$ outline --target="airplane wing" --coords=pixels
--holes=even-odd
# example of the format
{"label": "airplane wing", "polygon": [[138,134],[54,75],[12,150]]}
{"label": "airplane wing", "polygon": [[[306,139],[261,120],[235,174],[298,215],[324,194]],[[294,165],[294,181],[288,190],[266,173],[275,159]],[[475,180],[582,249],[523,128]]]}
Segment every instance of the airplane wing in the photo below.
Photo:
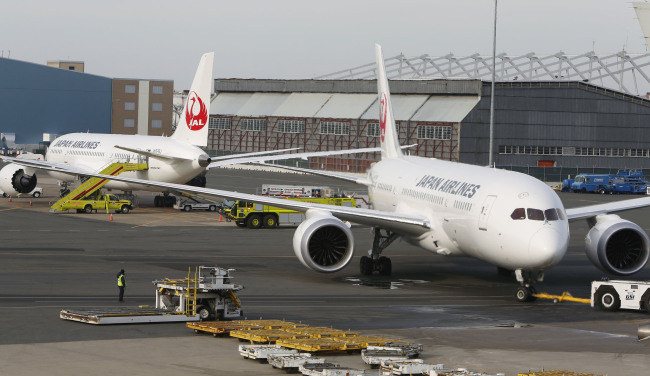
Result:
{"label": "airplane wing", "polygon": [[566,213],[569,221],[572,221],[594,217],[600,214],[605,214],[635,209],[650,206],[650,197],[639,198],[602,204],[566,209]]}
{"label": "airplane wing", "polygon": [[241,200],[279,207],[306,213],[313,212],[323,212],[328,213],[342,220],[372,226],[379,226],[383,228],[409,234],[423,234],[431,228],[429,220],[423,217],[369,209],[356,208],[319,204],[301,201],[297,201],[265,196],[261,196],[208,188],[197,187],[185,185],[116,176],[109,176],[90,172],[89,176],[155,187],[165,188],[171,190],[194,194],[199,194],[223,198],[230,200]]}
{"label": "airplane wing", "polygon": [[273,167],[290,171],[300,172],[303,173],[331,178],[362,185],[369,186],[371,182],[364,176],[358,176],[348,175],[326,171],[301,168],[296,167],[279,165],[264,163],[254,163],[261,166],[266,166]]}
{"label": "airplane wing", "polygon": [[291,159],[306,159],[311,157],[326,156],[349,154],[354,154],[375,152],[379,152],[381,148],[362,148],[360,149],[350,149],[330,151],[310,152],[288,154],[276,155],[271,155],[256,157],[249,157],[246,155],[239,155],[231,156],[232,158],[225,161],[217,161],[210,164],[207,169],[217,167],[243,163],[257,163],[267,161],[273,161]]}
{"label": "airplane wing", "polygon": [[94,171],[87,170],[79,168],[74,169],[70,166],[66,164],[56,163],[40,160],[25,159],[21,158],[9,157],[0,155],[0,160],[4,160],[12,162],[23,166],[59,172],[66,173],[72,175],[87,175],[94,172]]}

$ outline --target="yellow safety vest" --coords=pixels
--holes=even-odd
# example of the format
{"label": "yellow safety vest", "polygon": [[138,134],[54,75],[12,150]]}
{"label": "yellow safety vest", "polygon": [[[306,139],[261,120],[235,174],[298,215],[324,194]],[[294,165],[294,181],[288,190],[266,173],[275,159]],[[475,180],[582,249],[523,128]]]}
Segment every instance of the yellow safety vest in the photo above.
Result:
{"label": "yellow safety vest", "polygon": [[118,286],[125,286],[124,279],[124,275],[120,275],[118,278],[117,283]]}

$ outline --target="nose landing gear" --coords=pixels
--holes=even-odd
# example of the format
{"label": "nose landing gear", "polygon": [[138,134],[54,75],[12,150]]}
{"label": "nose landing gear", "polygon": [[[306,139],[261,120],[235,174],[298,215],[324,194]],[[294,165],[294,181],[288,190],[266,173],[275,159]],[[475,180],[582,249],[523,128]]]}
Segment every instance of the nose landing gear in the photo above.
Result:
{"label": "nose landing gear", "polygon": [[543,271],[537,271],[517,269],[515,273],[517,280],[520,284],[520,286],[516,290],[515,296],[518,302],[531,302],[536,300],[537,298],[534,294],[538,294],[533,285],[534,282],[539,282],[543,281],[544,273]]}

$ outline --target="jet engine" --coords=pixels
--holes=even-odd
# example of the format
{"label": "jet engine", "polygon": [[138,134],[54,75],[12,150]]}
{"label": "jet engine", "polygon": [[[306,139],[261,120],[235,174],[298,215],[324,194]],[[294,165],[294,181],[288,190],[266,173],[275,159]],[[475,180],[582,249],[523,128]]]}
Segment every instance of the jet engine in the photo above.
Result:
{"label": "jet engine", "polygon": [[603,271],[619,276],[629,276],[639,271],[647,264],[650,254],[650,241],[645,231],[639,226],[616,215],[598,215],[586,237],[586,253],[591,262]]}
{"label": "jet engine", "polygon": [[30,175],[26,173],[24,167],[13,163],[9,163],[0,168],[0,189],[6,194],[12,196],[21,193],[29,193],[35,189],[37,182],[36,174]]}
{"label": "jet engine", "polygon": [[326,273],[339,271],[345,267],[350,261],[354,252],[354,242],[353,235],[348,225],[327,213],[319,214],[311,217],[308,212],[307,219],[298,226],[293,238],[293,246],[295,254],[303,265],[315,271]]}

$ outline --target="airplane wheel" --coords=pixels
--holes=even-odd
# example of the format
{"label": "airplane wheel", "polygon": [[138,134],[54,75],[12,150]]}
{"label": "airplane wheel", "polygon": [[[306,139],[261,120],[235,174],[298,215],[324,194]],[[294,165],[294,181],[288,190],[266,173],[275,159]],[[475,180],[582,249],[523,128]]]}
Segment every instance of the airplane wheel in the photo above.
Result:
{"label": "airplane wheel", "polygon": [[371,258],[367,256],[362,256],[360,260],[360,273],[363,275],[372,275],[373,271],[373,262]]}
{"label": "airplane wheel", "polygon": [[536,299],[533,295],[535,292],[533,288],[531,287],[521,286],[517,288],[516,293],[516,297],[517,301],[522,302],[531,302],[536,300]]}
{"label": "airplane wheel", "polygon": [[392,262],[390,258],[381,256],[379,259],[379,274],[388,276],[391,275],[392,271]]}

